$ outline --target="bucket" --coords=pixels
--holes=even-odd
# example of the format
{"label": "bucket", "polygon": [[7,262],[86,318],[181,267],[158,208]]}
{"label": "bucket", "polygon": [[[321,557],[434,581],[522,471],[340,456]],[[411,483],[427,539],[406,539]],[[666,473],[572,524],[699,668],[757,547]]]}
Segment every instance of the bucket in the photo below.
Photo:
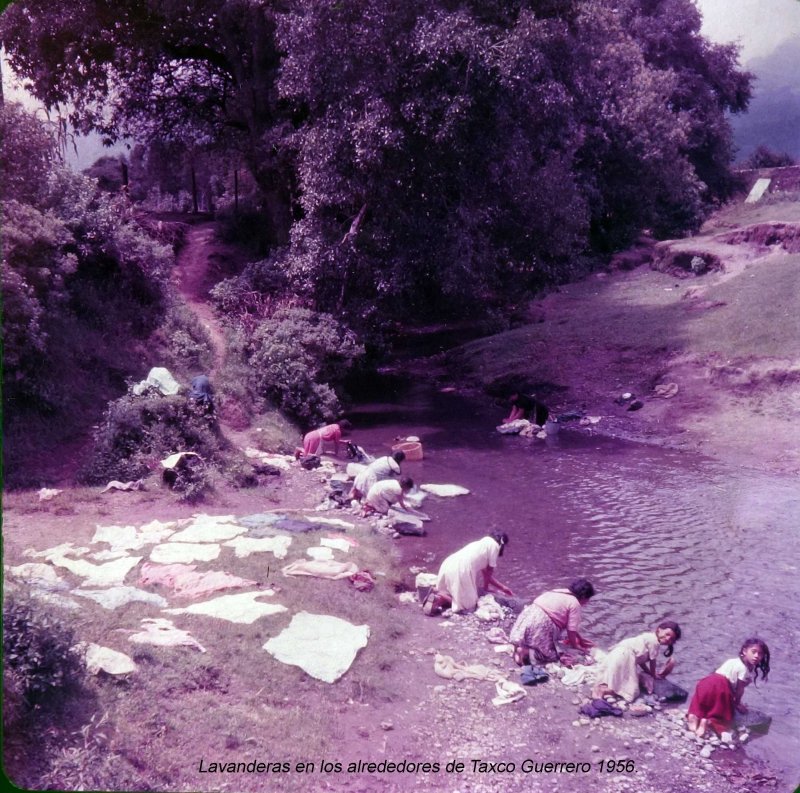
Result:
{"label": "bucket", "polygon": [[548,437],[549,436],[554,436],[558,434],[560,427],[559,422],[549,419],[545,423],[544,429]]}
{"label": "bucket", "polygon": [[413,441],[404,441],[396,444],[392,446],[392,451],[395,452],[402,451],[405,455],[405,459],[409,461],[417,461],[423,459],[423,450],[421,442]]}

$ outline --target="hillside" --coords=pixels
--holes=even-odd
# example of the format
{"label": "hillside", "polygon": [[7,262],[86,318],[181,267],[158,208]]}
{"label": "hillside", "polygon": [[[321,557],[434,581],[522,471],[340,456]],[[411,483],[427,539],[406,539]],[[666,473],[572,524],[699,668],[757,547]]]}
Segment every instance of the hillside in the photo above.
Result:
{"label": "hillside", "polygon": [[[446,358],[452,375],[465,385],[497,394],[504,383],[520,377],[558,412],[578,410],[602,418],[592,429],[620,436],[654,440],[680,447],[697,449],[735,463],[769,466],[772,470],[800,470],[800,432],[797,428],[800,396],[800,201],[773,196],[758,205],[731,204],[710,218],[697,236],[644,247],[635,258],[620,257],[607,270],[556,290],[529,305],[531,324],[459,347]],[[631,392],[645,404],[637,412],[615,401],[623,392]],[[675,396],[663,398],[653,389],[670,383],[678,386]]]}

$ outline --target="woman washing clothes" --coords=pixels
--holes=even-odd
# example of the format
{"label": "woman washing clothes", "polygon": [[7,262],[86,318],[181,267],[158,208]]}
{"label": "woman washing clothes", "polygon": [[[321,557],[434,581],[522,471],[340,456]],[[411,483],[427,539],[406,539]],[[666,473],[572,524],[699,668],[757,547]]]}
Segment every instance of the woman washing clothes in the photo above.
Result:
{"label": "woman washing clothes", "polygon": [[430,593],[423,604],[423,612],[430,616],[440,613],[444,608],[450,607],[454,612],[469,611],[476,607],[480,591],[488,592],[492,588],[509,596],[513,596],[512,590],[494,578],[494,572],[497,562],[509,540],[506,533],[494,532],[490,535],[470,543],[444,559],[440,567],[436,587]]}
{"label": "woman washing clothes", "polygon": [[561,635],[566,631],[567,637],[566,644],[582,653],[593,647],[593,642],[585,639],[578,633],[582,608],[596,592],[587,579],[575,579],[568,588],[548,591],[539,596],[519,614],[508,636],[515,647],[514,659],[517,664],[560,662],[564,666],[572,666],[574,662],[571,656],[561,653],[558,646]]}
{"label": "woman washing clothes", "polygon": [[369,493],[371,488],[376,482],[389,479],[401,473],[400,465],[405,459],[405,452],[399,451],[390,456],[379,457],[367,465],[357,474],[349,498],[360,501]]}

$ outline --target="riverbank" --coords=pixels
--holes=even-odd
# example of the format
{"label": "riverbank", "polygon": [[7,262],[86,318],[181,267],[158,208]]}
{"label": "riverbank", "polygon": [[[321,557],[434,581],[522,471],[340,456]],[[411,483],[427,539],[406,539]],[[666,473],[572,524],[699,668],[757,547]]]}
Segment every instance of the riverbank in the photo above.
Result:
{"label": "riverbank", "polygon": [[[640,718],[607,719],[582,724],[576,711],[588,692],[570,689],[555,679],[529,690],[522,702],[493,706],[493,682],[444,680],[434,673],[435,653],[484,665],[516,680],[516,668],[508,655],[498,654],[485,635],[492,626],[471,615],[426,619],[418,605],[401,603],[399,595],[413,586],[414,572],[396,565],[392,541],[373,533],[367,521],[344,511],[316,512],[325,490],[324,476],[292,466],[267,491],[220,490],[202,512],[242,516],[269,509],[345,520],[354,524],[345,534],[360,543],[348,557],[372,571],[378,583],[372,592],[356,592],[347,581],[283,578],[277,569],[299,557],[328,529],[294,537],[290,555],[280,562],[263,553],[242,560],[226,549],[215,562],[200,563],[200,569],[222,569],[276,591],[275,599],[290,611],[245,625],[230,625],[214,618],[187,614],[173,619],[205,647],[205,654],[189,648],[133,648],[125,635],[146,617],[163,616],[160,610],[135,602],[110,612],[83,600],[78,611],[54,609],[63,623],[75,627],[77,637],[133,654],[139,671],[122,680],[104,675],[88,678],[85,702],[108,720],[102,729],[92,727],[86,709],[82,721],[56,725],[48,738],[55,762],[43,768],[43,749],[34,750],[24,734],[6,731],[6,769],[12,779],[34,789],[44,781],[66,791],[81,786],[108,789],[279,791],[283,790],[404,791],[415,789],[482,791],[707,791],[713,793],[778,789],[774,772],[734,751],[718,750],[710,760],[700,757],[700,748],[665,711]],[[4,514],[5,564],[35,561],[22,553],[28,546],[40,551],[65,542],[90,547],[96,525],[132,525],[189,518],[196,509],[176,505],[171,494],[152,485],[151,491],[101,494],[85,489],[65,492],[41,503],[34,492],[8,494]],[[370,627],[371,637],[348,672],[335,684],[326,684],[272,658],[261,647],[300,611],[337,616]],[[290,772],[208,771],[210,763],[288,762]],[[297,763],[315,762],[314,772],[297,772]],[[406,763],[403,770],[387,771],[383,762]],[[449,763],[463,763],[462,770],[447,770]]]}
{"label": "riverbank", "polygon": [[585,431],[697,451],[730,464],[794,474],[800,467],[800,202],[790,197],[777,197],[760,205],[731,205],[710,218],[697,237],[645,246],[632,258],[617,257],[606,270],[557,289],[529,305],[529,325],[469,343],[439,357],[441,383],[475,394],[508,394],[507,383],[522,381],[557,413],[578,413],[595,418]]}

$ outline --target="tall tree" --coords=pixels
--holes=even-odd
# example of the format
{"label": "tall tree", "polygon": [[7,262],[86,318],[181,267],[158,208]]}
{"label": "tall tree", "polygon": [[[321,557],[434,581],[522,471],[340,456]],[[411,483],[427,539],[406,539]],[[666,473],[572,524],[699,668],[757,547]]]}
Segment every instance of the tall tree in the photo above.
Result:
{"label": "tall tree", "polygon": [[275,17],[279,4],[246,0],[20,0],[0,18],[0,39],[14,71],[27,81],[33,93],[48,107],[68,106],[70,119],[79,131],[98,130],[110,140],[126,134],[141,140],[159,139],[197,150],[209,146],[238,149],[260,186],[274,240],[286,240],[290,223],[289,200],[292,177],[290,149],[281,143],[287,121],[274,86],[280,59],[274,40]]}

